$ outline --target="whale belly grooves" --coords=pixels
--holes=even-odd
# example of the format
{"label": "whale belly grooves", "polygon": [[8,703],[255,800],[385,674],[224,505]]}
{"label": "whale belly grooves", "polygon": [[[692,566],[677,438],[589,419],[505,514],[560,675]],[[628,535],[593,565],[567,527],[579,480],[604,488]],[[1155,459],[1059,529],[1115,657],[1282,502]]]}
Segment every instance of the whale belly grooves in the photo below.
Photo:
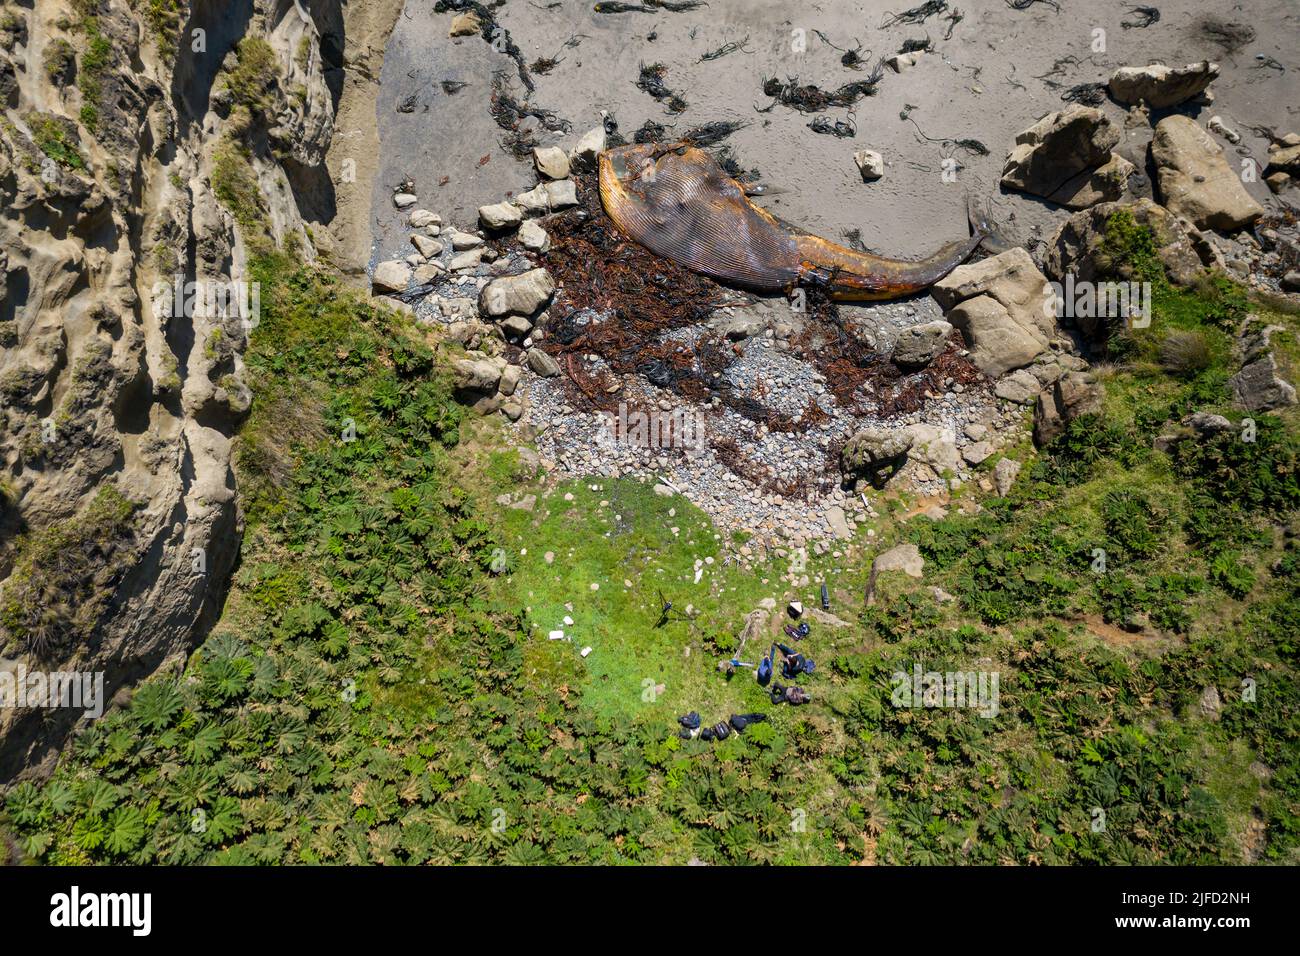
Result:
{"label": "whale belly grooves", "polygon": [[600,190],[603,207],[620,231],[654,253],[696,272],[759,292],[789,291],[802,280],[824,284],[835,298],[846,299],[887,299],[916,292],[937,281],[963,261],[984,237],[979,233],[966,242],[951,243],[927,259],[912,262],[876,256],[795,231],[752,202],[740,186],[705,152],[686,143],[652,144],[625,145],[600,154]]}

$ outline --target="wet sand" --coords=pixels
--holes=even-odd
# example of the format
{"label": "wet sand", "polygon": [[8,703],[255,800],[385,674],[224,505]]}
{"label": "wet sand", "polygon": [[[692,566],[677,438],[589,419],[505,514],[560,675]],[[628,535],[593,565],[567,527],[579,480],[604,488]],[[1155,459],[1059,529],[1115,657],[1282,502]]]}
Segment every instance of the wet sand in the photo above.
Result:
{"label": "wet sand", "polygon": [[[940,14],[919,25],[880,26],[907,1],[830,2],[804,7],[769,1],[718,0],[688,12],[597,14],[591,2],[514,0],[493,11],[530,64],[541,56],[561,60],[549,75],[535,75],[530,103],[553,111],[573,126],[569,136],[538,131],[539,143],[570,145],[608,111],[628,139],[648,119],[681,131],[719,119],[748,124],[728,140],[744,169],[757,169],[772,193],[761,201],[779,217],[832,239],[858,228],[866,247],[883,254],[915,258],[966,232],[966,195],[990,201],[1008,239],[1023,244],[1048,235],[1069,211],[1022,195],[1002,192],[997,181],[1014,136],[1047,112],[1064,107],[1059,94],[1074,84],[1106,80],[1116,67],[1158,61],[1179,65],[1210,57],[1223,65],[1212,105],[1185,109],[1202,123],[1215,114],[1243,135],[1237,151],[1264,161],[1267,142],[1252,126],[1300,130],[1300,10],[1291,0],[1253,0],[1233,5],[1167,0],[1158,4],[1162,19],[1148,28],[1123,28],[1133,4],[1119,0],[1012,9],[1002,0],[967,0],[957,5],[965,18],[951,26]],[[420,205],[463,227],[474,227],[476,207],[532,186],[535,173],[499,145],[503,135],[488,113],[493,73],[504,72],[514,96],[526,98],[514,62],[478,36],[448,38],[453,12],[434,13],[434,0],[408,0],[386,49],[377,109],[379,141],[372,199],[373,260],[409,254],[403,218],[391,205],[392,190],[406,178],[414,182]],[[842,52],[860,44],[862,57],[895,54],[905,41],[930,37],[935,49],[900,75],[887,69],[876,94],[847,109],[827,109],[826,119],[854,123],[857,135],[841,139],[810,130],[811,116],[772,102],[761,90],[765,77],[792,78],[830,90],[868,75],[841,65]],[[1230,56],[1195,29],[1207,12],[1252,27],[1257,38]],[[641,63],[664,63],[667,83],[689,106],[676,116],[635,85]],[[864,147],[882,152],[887,166],[882,180],[864,184],[852,159]],[[1130,129],[1120,150],[1144,168],[1149,128]],[[986,156],[920,137],[981,140],[990,150]],[[702,55],[734,41],[745,41],[743,49],[704,63]],[[1247,187],[1272,212],[1277,201],[1261,181]],[[960,164],[956,182],[944,182],[941,167],[949,156]],[[1105,52],[1092,52],[1096,28],[1105,31]],[[1121,122],[1125,110],[1108,101],[1101,108]],[[467,84],[454,96],[442,91],[443,80]],[[1286,72],[1262,65],[1257,55],[1275,58]],[[795,51],[800,30],[807,49]]]}

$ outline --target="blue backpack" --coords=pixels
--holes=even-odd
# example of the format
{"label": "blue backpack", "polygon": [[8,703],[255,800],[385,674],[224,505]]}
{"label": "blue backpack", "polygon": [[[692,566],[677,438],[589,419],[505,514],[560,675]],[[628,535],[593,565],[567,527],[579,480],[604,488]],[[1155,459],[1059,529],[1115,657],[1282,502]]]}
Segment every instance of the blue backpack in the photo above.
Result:
{"label": "blue backpack", "polygon": [[757,681],[760,686],[766,687],[770,682],[773,672],[773,668],[770,656],[765,656],[760,663],[757,669]]}

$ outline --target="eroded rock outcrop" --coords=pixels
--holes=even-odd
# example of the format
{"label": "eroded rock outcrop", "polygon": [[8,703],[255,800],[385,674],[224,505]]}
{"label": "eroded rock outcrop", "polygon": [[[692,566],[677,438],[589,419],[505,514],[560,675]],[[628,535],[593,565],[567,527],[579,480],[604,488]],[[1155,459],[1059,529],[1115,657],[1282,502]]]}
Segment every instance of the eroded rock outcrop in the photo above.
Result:
{"label": "eroded rock outcrop", "polygon": [[1014,248],[989,259],[960,266],[931,288],[931,294],[945,310],[947,321],[961,331],[969,346],[971,360],[989,377],[994,378],[1026,365],[1047,350],[1057,331],[1054,315],[1048,307],[1047,281],[1024,248]]}
{"label": "eroded rock outcrop", "polygon": [[1121,132],[1098,108],[1076,105],[1049,114],[1019,134],[1004,166],[1002,184],[1006,187],[1039,196],[1074,209],[1081,209],[1099,202],[1117,200],[1123,195],[1134,164],[1111,151],[1120,143]]}
{"label": "eroded rock outcrop", "polygon": [[[241,543],[231,443],[252,398],[244,379],[243,353],[258,318],[260,295],[247,270],[251,251],[286,244],[313,255],[285,169],[319,167],[330,142],[334,116],[315,23],[301,3],[255,0],[247,24],[232,25],[223,4],[181,2],[149,16],[127,0],[85,0],[72,6],[39,0],[27,10],[0,3],[0,403],[0,670],[102,672],[106,697],[118,696],[161,667],[180,665],[217,615]],[[0,708],[0,783],[47,770],[83,714],[79,708]],[[56,43],[74,58],[71,71],[50,71],[42,54]]]}
{"label": "eroded rock outcrop", "polygon": [[1151,146],[1151,155],[1156,166],[1159,190],[1164,205],[1171,211],[1186,218],[1197,227],[1233,231],[1243,228],[1263,216],[1264,208],[1249,195],[1236,171],[1229,164],[1221,148],[1207,132],[1187,116],[1176,115],[1165,118],[1157,124]]}

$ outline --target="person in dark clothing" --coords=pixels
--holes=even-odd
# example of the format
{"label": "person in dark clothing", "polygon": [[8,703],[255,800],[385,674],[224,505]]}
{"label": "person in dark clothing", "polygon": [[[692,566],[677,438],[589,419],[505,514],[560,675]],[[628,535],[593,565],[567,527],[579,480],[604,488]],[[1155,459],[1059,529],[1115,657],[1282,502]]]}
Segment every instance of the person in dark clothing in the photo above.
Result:
{"label": "person in dark clothing", "polygon": [[775,644],[767,655],[763,657],[757,669],[756,678],[760,686],[767,687],[770,681],[773,673],[773,660],[775,656]]}
{"label": "person in dark clothing", "polygon": [[749,725],[767,720],[767,715],[762,713],[751,713],[747,714],[733,715],[730,718],[730,725],[738,732],[743,732]]}
{"label": "person in dark clothing", "polygon": [[801,674],[811,674],[815,666],[813,662],[800,653],[796,652],[791,648],[783,644],[775,645],[785,657],[782,663],[782,674],[787,679],[795,679]]}
{"label": "person in dark clothing", "polygon": [[774,704],[786,703],[795,706],[808,703],[811,698],[804,690],[796,685],[785,686],[778,683],[773,685],[770,696]]}

